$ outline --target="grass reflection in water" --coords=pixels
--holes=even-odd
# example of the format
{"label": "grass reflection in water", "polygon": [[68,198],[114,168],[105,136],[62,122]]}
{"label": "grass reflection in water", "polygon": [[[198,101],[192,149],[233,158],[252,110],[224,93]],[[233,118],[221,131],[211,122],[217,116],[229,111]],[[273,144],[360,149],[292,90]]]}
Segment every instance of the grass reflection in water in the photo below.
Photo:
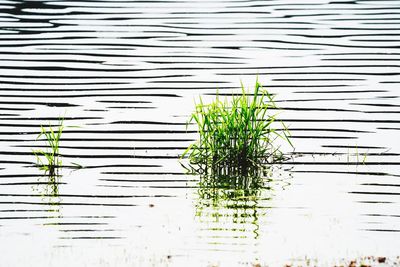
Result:
{"label": "grass reflection in water", "polygon": [[33,186],[33,191],[36,192],[41,199],[41,202],[49,206],[50,210],[48,211],[56,212],[60,212],[60,204],[62,200],[59,195],[59,188],[62,183],[61,180],[62,176],[57,169],[56,171],[51,173],[47,173],[39,177],[37,185]]}
{"label": "grass reflection in water", "polygon": [[260,234],[260,219],[267,216],[268,211],[271,207],[271,201],[277,188],[283,188],[289,184],[288,179],[290,179],[290,171],[283,170],[281,166],[275,165],[264,169],[259,175],[251,176],[239,176],[201,175],[198,184],[196,210],[196,215],[201,223],[207,224],[208,230],[217,231],[236,231],[240,234],[235,236],[241,238],[250,238],[257,239]]}

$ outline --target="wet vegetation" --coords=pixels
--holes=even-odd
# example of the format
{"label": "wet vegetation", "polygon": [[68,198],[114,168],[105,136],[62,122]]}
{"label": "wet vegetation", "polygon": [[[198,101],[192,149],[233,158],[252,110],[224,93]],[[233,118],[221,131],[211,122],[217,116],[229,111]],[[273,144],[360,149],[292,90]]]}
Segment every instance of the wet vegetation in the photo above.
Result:
{"label": "wet vegetation", "polygon": [[254,239],[259,237],[259,216],[265,213],[266,209],[260,208],[259,199],[268,200],[273,196],[272,183],[276,179],[275,164],[287,159],[281,149],[281,144],[285,143],[291,146],[290,134],[285,124],[277,119],[278,109],[271,94],[262,88],[261,84],[256,79],[254,90],[250,93],[241,85],[241,94],[222,99],[218,94],[212,103],[206,104],[201,97],[189,122],[195,122],[198,128],[199,140],[187,148],[182,157],[187,156],[190,164],[188,170],[193,173],[200,174],[197,193],[198,199],[196,215],[200,217],[213,217],[216,221],[227,220],[226,222],[241,225],[246,233],[250,231]]}
{"label": "wet vegetation", "polygon": [[47,128],[41,125],[41,131],[37,138],[38,140],[43,136],[46,143],[46,149],[41,149],[33,150],[33,152],[36,157],[37,165],[40,169],[45,171],[50,177],[58,177],[58,169],[62,166],[62,162],[61,157],[59,153],[59,146],[64,126],[63,122],[64,122],[63,118],[59,118],[59,124],[56,128],[50,125]]}
{"label": "wet vegetation", "polygon": [[[263,89],[257,78],[252,95],[247,92],[242,84],[241,88],[242,92],[240,95],[232,95],[230,102],[227,98],[223,99],[217,94],[215,101],[206,105],[201,97],[189,122],[194,122],[198,125],[199,140],[187,148],[182,157],[188,156],[191,168],[195,173],[230,177],[262,177],[267,165],[284,160],[284,156],[277,142],[278,137],[291,145],[290,134],[285,124],[276,118],[277,112],[273,114],[269,111],[278,109],[274,101],[274,96]],[[240,183],[254,183],[254,181],[244,181]],[[281,125],[282,129],[278,130],[275,125]]]}

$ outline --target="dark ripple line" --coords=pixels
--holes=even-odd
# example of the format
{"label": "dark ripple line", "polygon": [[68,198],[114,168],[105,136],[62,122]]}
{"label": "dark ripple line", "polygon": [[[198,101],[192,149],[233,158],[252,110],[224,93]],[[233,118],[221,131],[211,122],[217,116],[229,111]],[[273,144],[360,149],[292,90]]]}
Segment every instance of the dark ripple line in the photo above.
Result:
{"label": "dark ripple line", "polygon": [[[344,93],[348,94],[357,93],[381,93],[390,92],[387,90],[342,90],[318,91],[313,91],[309,90],[311,91],[296,91],[293,93],[306,94],[312,93],[321,94],[328,94],[326,93],[333,94],[339,94]],[[303,86],[305,87],[309,87],[308,84],[307,86]]]}
{"label": "dark ripple line", "polygon": [[145,121],[131,120],[127,121],[129,120],[125,121],[116,121],[109,123],[112,124],[136,124],[153,125],[187,125],[187,123],[175,122],[170,122],[152,121]]}
{"label": "dark ripple line", "polygon": [[[102,62],[107,62],[107,58],[114,59],[123,59],[126,57],[122,52],[116,51],[112,54],[96,53],[91,53],[87,51],[70,51],[66,50],[61,52],[56,50],[49,51],[53,57],[46,58],[46,61],[54,61],[58,62],[62,61],[74,63],[78,61],[79,62],[95,63]],[[203,55],[197,55],[189,54],[181,55],[183,54],[174,55],[175,59],[185,58],[202,59],[246,59],[248,58],[234,55],[213,55],[204,53]],[[130,54],[128,58],[151,58],[149,59],[162,58],[171,59],[171,55],[162,54],[154,55],[134,54]],[[11,52],[9,51],[2,51],[1,53],[5,55],[10,55],[12,56],[21,54],[25,56],[25,52],[15,50]],[[46,53],[39,50],[29,51],[29,56],[40,56]],[[186,77],[186,75],[170,74],[162,77],[171,78],[175,78]],[[12,58],[13,61],[35,61],[39,59]],[[90,60],[83,60],[79,57],[90,57]],[[71,54],[77,57],[77,59],[71,59]],[[198,34],[188,33],[191,35],[204,35],[202,34]],[[98,59],[99,55],[102,59]],[[59,31],[60,34],[63,31]],[[175,31],[170,33],[176,33]]]}
{"label": "dark ripple line", "polygon": [[[175,98],[182,97],[182,96],[175,94],[163,94],[159,93],[149,94],[143,94],[133,93],[129,94],[123,93],[119,93],[121,94],[85,94],[63,95],[36,95],[38,94],[32,95],[0,95],[0,97],[17,98],[27,98],[25,99],[34,98],[64,98],[68,97],[69,98],[92,97],[133,97],[131,96],[140,97],[168,97]],[[41,104],[46,103],[47,105],[47,102],[14,102],[8,101],[6,102],[2,101],[4,102],[0,102],[0,104],[21,104],[25,105],[30,104]],[[71,107],[76,106],[80,106],[71,104],[70,103]]]}
{"label": "dark ripple line", "polygon": [[[7,113],[3,113],[1,114],[0,115],[1,116],[15,116],[16,117],[21,115],[19,114],[15,114]],[[2,119],[1,117],[0,119]]]}
{"label": "dark ripple line", "polygon": [[157,109],[157,107],[147,107],[131,106],[108,106],[105,108],[110,109]]}
{"label": "dark ripple line", "polygon": [[90,240],[97,239],[95,240],[102,239],[107,239],[111,240],[116,239],[126,239],[126,237],[114,236],[74,236],[72,237],[59,237],[59,239],[68,239],[81,240],[85,240],[85,239]]}
{"label": "dark ripple line", "polygon": [[400,127],[377,127],[377,129],[382,130],[400,130]]}
{"label": "dark ripple line", "polygon": [[[388,49],[393,48],[395,49],[400,47],[400,46],[396,45],[395,46],[391,45],[385,46],[377,46],[357,45],[345,45],[341,44],[325,43],[319,43],[301,42],[287,41],[273,40],[269,40],[265,42],[267,42],[282,44],[288,44],[301,45],[320,46],[334,47],[349,48],[364,48],[362,49],[368,48],[372,49],[370,48],[378,49],[376,48],[383,49]],[[255,41],[264,42],[266,41],[264,40],[253,40]],[[264,46],[253,46],[262,48]],[[242,46],[245,47],[250,47],[248,46]],[[365,64],[364,67],[366,67]]]}
{"label": "dark ripple line", "polygon": [[[183,180],[169,179],[137,179],[133,180],[129,179],[109,179],[103,178],[98,180],[101,180],[99,181],[118,182],[137,183],[167,183],[174,182],[172,183],[178,182],[182,182],[180,183],[187,182],[194,182],[198,180],[194,179],[187,179]],[[131,174],[129,173],[120,173],[123,174]],[[108,173],[111,174],[115,174],[113,173]]]}
{"label": "dark ripple line", "polygon": [[[135,91],[144,90],[162,90],[166,91],[171,90],[204,90],[215,89],[215,85],[205,86],[198,86],[194,87],[190,85],[184,87],[185,84],[180,84],[179,87],[169,87],[165,85],[163,87],[155,86],[149,86],[145,88],[128,88],[124,87],[106,88],[95,88],[97,84],[94,84],[93,88],[75,88],[67,89],[69,88],[60,89],[54,88],[50,89],[24,88],[0,88],[0,93],[1,91],[8,92],[50,92],[54,93],[69,92],[89,92],[100,91],[115,92],[117,93],[111,94],[72,94],[67,94],[63,97],[88,97],[95,96],[93,97],[108,96],[112,97],[123,96],[137,96],[137,95],[118,93],[116,91],[128,91],[137,90]],[[235,87],[219,86],[218,89],[236,89]],[[168,96],[156,94],[148,94],[149,97],[153,96],[168,97]],[[114,82],[113,85],[125,85],[125,83]],[[57,86],[57,84],[44,84],[46,85]],[[277,86],[272,86],[272,85],[268,87],[279,87]],[[54,80],[51,76],[49,79]],[[320,87],[328,87],[322,85]],[[14,95],[6,95],[9,97]],[[47,94],[46,97],[50,97]],[[73,85],[69,87],[74,87]],[[179,95],[175,97],[180,97]]]}
{"label": "dark ripple line", "polygon": [[114,229],[62,229],[58,231],[63,232],[118,232],[122,230]]}
{"label": "dark ripple line", "polygon": [[108,225],[108,223],[103,223],[87,222],[71,223],[58,222],[56,223],[45,223],[42,225],[54,225],[52,226],[61,225],[66,225],[70,226],[75,225],[73,226],[78,225]]}
{"label": "dark ripple line", "polygon": [[[321,9],[322,8],[313,8],[309,7],[311,5],[309,4],[293,4],[296,5],[302,5],[307,6],[307,8],[297,8],[293,7],[289,8],[278,8],[274,10],[287,11],[295,12],[300,11],[319,11],[319,12],[323,11],[332,10],[337,11],[337,7],[333,7],[329,8],[325,7]],[[380,7],[376,6],[372,7],[360,6],[356,6],[359,8],[353,8],[347,7],[341,8],[341,10],[350,11],[355,11],[353,12],[360,11],[369,10],[374,11],[379,10],[396,11],[399,9],[395,6],[391,7],[391,6]],[[289,6],[291,5],[285,4],[281,4],[285,6]],[[319,4],[319,6],[323,5],[327,5],[325,3],[323,4]],[[337,15],[341,15],[344,13],[339,13],[341,14],[337,14]],[[366,16],[369,13],[365,13]],[[359,0],[355,1],[358,2],[358,1]]]}
{"label": "dark ripple line", "polygon": [[141,185],[143,186],[137,185],[139,186],[116,186],[119,187],[142,188],[150,188],[167,189],[195,189],[200,187],[194,186],[152,186],[146,185],[148,186]]}
{"label": "dark ripple line", "polygon": [[356,203],[365,204],[393,204],[396,202],[386,201],[356,201]]}
{"label": "dark ripple line", "polygon": [[[67,103],[63,103],[45,102],[26,102],[8,101],[0,101],[0,104],[11,105],[25,105],[23,106],[30,105],[42,105],[52,107],[77,107],[81,105],[79,105]],[[21,96],[15,96],[17,95],[9,96],[0,95],[0,97],[6,97],[21,98]],[[26,96],[23,96],[23,98],[26,98]],[[61,96],[56,96],[59,97]],[[43,95],[42,97],[44,97]]]}
{"label": "dark ripple line", "polygon": [[377,162],[368,161],[363,163],[355,162],[338,162],[330,161],[332,162],[327,161],[321,162],[317,162],[311,161],[313,162],[300,161],[298,162],[293,161],[289,162],[283,162],[279,164],[288,165],[357,165],[362,165],[366,166],[371,165],[376,165],[395,166],[400,165],[400,162],[391,162],[387,161]]}
{"label": "dark ripple line", "polygon": [[0,110],[11,111],[26,111],[35,110],[32,108],[11,108],[1,107]]}
{"label": "dark ripple line", "polygon": [[158,168],[162,167],[162,165],[158,165],[152,164],[154,165],[148,164],[148,165],[130,164],[111,164],[107,165],[100,165],[84,166],[85,169],[103,168],[110,168],[114,167],[119,168],[130,168],[134,167],[143,168]]}
{"label": "dark ripple line", "polygon": [[315,173],[332,174],[336,174],[355,175],[361,175],[380,176],[387,176],[400,177],[400,175],[396,175],[383,172],[372,172],[354,171],[338,171],[326,170],[322,171],[312,170],[303,171],[299,170],[293,170],[290,172],[297,173]]}
{"label": "dark ripple line", "polygon": [[374,183],[362,183],[359,185],[368,186],[372,186],[387,187],[400,187],[400,184],[390,184]]}
{"label": "dark ripple line", "polygon": [[307,135],[301,136],[291,135],[291,138],[294,139],[357,139],[360,137],[353,136],[355,137],[345,136],[305,136]]}
{"label": "dark ripple line", "polygon": [[[85,154],[87,155],[79,154],[80,155],[72,154],[66,154],[62,153],[64,154],[58,154],[63,157],[68,158],[94,158],[98,159],[102,158],[115,159],[119,158],[128,159],[136,158],[137,159],[178,159],[179,155],[174,156],[164,155],[166,156],[156,155],[149,155],[151,156],[143,155],[133,155],[135,154],[129,155],[101,155]],[[0,152],[0,155],[32,155],[32,153],[26,152]],[[30,164],[35,164],[32,162],[27,162]],[[21,162],[17,162],[15,163],[19,163]]]}
{"label": "dark ripple line", "polygon": [[[142,76],[134,76],[130,75],[124,76],[105,76],[104,74],[100,76],[70,76],[65,74],[64,76],[60,75],[58,75],[44,76],[42,72],[40,75],[32,75],[27,74],[23,75],[14,74],[16,75],[11,74],[5,75],[4,74],[0,75],[0,79],[3,78],[13,78],[18,77],[16,78],[33,79],[38,78],[42,79],[44,77],[50,77],[51,79],[55,79],[64,80],[63,84],[65,84],[65,79],[68,78],[78,78],[83,79],[81,78],[96,79],[106,79],[112,81],[113,79],[117,79],[117,80],[125,78],[137,79],[141,78],[152,79],[163,78],[168,78],[172,76],[164,75]],[[180,77],[181,78],[187,78],[192,76],[190,75],[175,75],[176,78]],[[143,69],[143,71],[148,71],[148,69]],[[118,70],[114,70],[114,72],[118,72]],[[45,73],[49,71],[41,71]],[[133,72],[132,70],[128,72]]]}
{"label": "dark ripple line", "polygon": [[0,178],[18,178],[33,177],[31,178],[36,177],[50,177],[50,175],[42,174],[9,174],[5,175],[0,175]]}
{"label": "dark ripple line", "polygon": [[[87,133],[88,134],[174,134],[185,133],[183,134],[190,133],[195,133],[198,131],[188,130],[135,130],[64,130],[63,133],[68,133],[83,134]],[[37,131],[33,131],[29,132],[28,131],[22,132],[6,132],[2,131],[4,132],[0,132],[0,135],[11,135],[15,134],[24,135],[37,135],[41,132]]]}
{"label": "dark ripple line", "polygon": [[[133,151],[142,150],[146,151],[169,150],[184,150],[188,147],[183,146],[181,147],[149,147],[119,147],[112,146],[114,147],[98,146],[94,147],[94,146],[89,147],[85,146],[59,146],[59,148],[73,149],[86,150],[114,150],[121,151],[126,150]],[[12,146],[14,147],[38,148],[46,148],[47,146],[26,145],[16,145],[18,146]]]}
{"label": "dark ripple line", "polygon": [[115,218],[115,216],[98,216],[94,217],[80,216],[42,216],[26,216],[20,217],[15,216],[11,217],[0,217],[0,220],[15,220],[38,219],[60,219],[65,218],[63,219],[74,218],[97,218],[95,219],[102,218]]}
{"label": "dark ripple line", "polygon": [[400,54],[400,53],[390,53],[390,54],[383,52],[377,52],[373,51],[375,52],[347,52],[335,53],[331,53],[317,54],[315,55],[322,56],[328,56],[332,55],[334,56],[351,55],[365,55],[369,56],[373,55],[374,56],[378,55],[383,56],[399,56]]}
{"label": "dark ripple line", "polygon": [[[185,63],[190,66],[182,67],[173,67],[174,70],[201,70],[205,69],[220,70],[264,70],[299,69],[314,69],[329,68],[343,68],[343,65],[323,65],[301,66],[257,66],[253,67],[253,66],[246,67],[242,66],[234,67],[226,67],[228,66],[220,67],[211,66],[205,67],[197,67],[191,66],[191,63]],[[67,67],[61,67],[51,66],[47,67],[41,66],[29,66],[29,68],[26,66],[7,66],[9,70],[21,70],[19,69],[25,70],[36,71],[40,72],[45,70],[47,74],[57,73],[61,71],[78,71],[83,72],[87,71],[98,72],[103,72],[110,73],[108,72],[128,73],[140,71],[147,71],[150,69],[135,69],[129,68],[123,69],[119,68],[115,69],[97,69],[89,68]],[[346,65],[346,67],[351,68],[399,68],[400,65],[379,65],[377,64],[371,65],[353,64],[351,65]],[[155,67],[151,70],[170,70],[172,67]],[[181,64],[176,62],[168,62],[164,64],[172,65]],[[389,47],[378,47],[381,48],[399,48],[400,46],[391,46]],[[43,75],[40,77],[54,77],[47,75]],[[100,77],[104,77],[104,74],[97,76]],[[204,62],[204,65],[207,65],[207,62]],[[368,47],[371,48],[379,48],[377,47]],[[353,45],[348,47],[354,47]],[[1,78],[6,76],[0,76]],[[145,78],[151,78],[150,76]],[[90,77],[88,76],[82,76],[85,77]],[[24,75],[23,77],[28,77]]]}
{"label": "dark ripple line", "polygon": [[[58,194],[57,197],[70,197],[75,198],[73,197],[80,198],[94,198],[92,199],[99,198],[106,198],[114,199],[122,198],[120,199],[132,198],[136,198],[149,197],[145,195],[91,195],[71,194]],[[0,194],[0,197],[54,197],[53,195],[49,194],[14,194],[8,193],[10,194]],[[177,180],[166,180],[169,181],[179,181]],[[189,180],[184,180],[184,182],[187,181],[191,181]],[[50,183],[44,183],[48,185]],[[99,180],[104,180],[102,179],[101,179]]]}
{"label": "dark ripple line", "polygon": [[396,76],[400,75],[400,73],[398,72],[387,72],[389,71],[379,73],[373,72],[327,72],[314,71],[312,72],[264,72],[258,71],[260,72],[235,72],[237,73],[229,72],[225,73],[217,72],[214,74],[221,75],[233,76],[242,75],[250,75],[254,76],[259,75],[257,76],[264,75],[316,75],[327,75],[338,76],[343,75],[364,76]]}
{"label": "dark ripple line", "polygon": [[54,212],[54,210],[48,209],[6,209],[8,210],[2,209],[4,210],[0,210],[0,212],[6,212],[4,213],[11,212],[29,212],[27,213],[36,212]]}
{"label": "dark ripple line", "polygon": [[400,107],[400,105],[396,104],[380,103],[351,103],[351,105],[369,106],[380,107]]}
{"label": "dark ripple line", "polygon": [[[7,186],[24,185],[49,185],[49,182],[10,182],[8,183],[0,183],[1,186]],[[68,184],[64,182],[55,182],[50,184],[59,185]]]}
{"label": "dark ripple line", "polygon": [[399,61],[399,59],[381,58],[331,58],[333,59],[327,58],[323,58],[322,61],[366,61],[370,62],[375,61]]}
{"label": "dark ripple line", "polygon": [[374,33],[356,34],[338,34],[328,35],[324,35],[314,34],[316,35],[308,34],[286,34],[289,36],[299,37],[314,38],[319,38],[317,39],[324,38],[335,38],[354,37],[361,37],[366,36],[364,37],[377,36],[400,36],[400,34],[396,33],[378,33],[372,32]]}
{"label": "dark ripple line", "polygon": [[23,219],[21,220],[36,219],[53,219],[58,217],[54,216],[38,216],[36,217],[32,216],[28,216],[26,217],[0,217],[0,220],[16,220]]}
{"label": "dark ripple line", "polygon": [[[42,121],[57,121],[57,122],[61,119],[58,117],[20,117],[16,118],[12,117],[13,118],[0,118],[0,120],[11,120],[15,121],[19,120],[26,121],[33,121],[37,120]],[[75,120],[90,120],[105,119],[102,117],[89,117],[85,116],[73,117],[65,116],[67,117],[63,117],[64,121]]]}
{"label": "dark ripple line", "polygon": [[[303,132],[309,131],[326,132],[338,132],[355,133],[375,133],[372,131],[357,130],[349,129],[334,129],[316,128],[290,128],[290,130],[291,132],[296,131],[305,131]],[[284,130],[282,129],[275,129],[278,130]]]}
{"label": "dark ripple line", "polygon": [[[117,93],[119,91],[130,91],[134,90],[138,91],[147,90],[162,90],[166,91],[171,90],[204,90],[215,89],[215,85],[205,86],[196,86],[195,88],[181,87],[175,87],[165,86],[161,87],[151,86],[147,88],[128,88],[124,87],[106,88],[96,88],[96,84],[94,84],[93,88],[77,88],[67,89],[69,88],[59,89],[55,88],[49,89],[25,88],[20,87],[16,88],[0,88],[0,93],[1,91],[8,92],[50,92],[54,93],[69,92],[99,92],[104,91],[111,92],[117,92],[112,94],[72,94],[65,94],[64,97],[72,97],[76,98],[83,97],[100,97],[107,96],[111,97],[126,96],[137,96],[137,94],[133,94]],[[167,96],[164,94],[160,94],[150,94],[144,96],[155,97],[176,97],[174,96]],[[220,85],[219,89],[236,89],[235,87],[221,86]],[[114,83],[114,85],[126,85],[123,83]],[[53,97],[57,98],[62,96],[55,95],[51,95]],[[17,97],[20,95],[6,95],[13,97]],[[47,85],[57,86],[57,84],[44,84]],[[176,95],[177,98],[182,96]],[[46,97],[51,97],[47,94]],[[322,85],[320,87],[327,87]],[[53,79],[51,76],[49,79]],[[274,87],[273,85],[268,87]]]}
{"label": "dark ripple line", "polygon": [[[83,138],[85,139],[79,138],[62,138],[62,141],[81,141],[85,142],[92,141],[90,142],[99,141],[106,141],[115,142],[113,141],[120,142],[153,142],[180,142],[195,141],[195,139],[184,139],[186,138],[178,139],[170,139],[172,138],[164,139],[160,139],[162,138],[156,139],[151,139],[147,138],[139,139],[132,139],[126,138],[128,139],[122,138]],[[0,141],[8,142],[12,142],[19,141],[19,142],[26,141],[26,142],[31,141],[36,141],[36,138],[32,139],[24,139],[18,138],[20,139],[0,139]],[[0,161],[1,164],[3,162],[1,161]],[[20,162],[23,163],[25,162]]]}
{"label": "dark ripple line", "polygon": [[96,102],[101,103],[115,103],[122,104],[120,103],[135,104],[148,104],[153,102],[149,101],[133,101],[117,100],[96,100]]}
{"label": "dark ripple line", "polygon": [[[126,56],[123,52],[119,52],[121,53],[117,55],[115,50],[113,54],[105,53],[100,53],[102,51],[97,51],[98,53],[91,53],[87,51],[70,51],[66,50],[61,52],[56,50],[32,50],[34,51],[29,51],[29,55],[35,56],[36,55],[51,54],[55,56],[60,56],[71,57],[71,54],[78,57],[81,56],[89,56],[95,59],[100,56],[103,57],[115,58],[120,59]],[[243,57],[230,54],[231,55],[212,55],[203,53],[205,54],[199,55],[185,54],[183,57],[181,54],[173,55],[175,59],[176,58],[201,58],[224,59],[247,59],[247,57]],[[137,55],[132,55],[132,54],[128,56],[131,58],[166,58],[170,59],[171,55],[162,54],[156,55],[147,55],[143,54]],[[26,51],[20,51],[16,50],[11,52],[7,51],[1,51],[1,54],[14,56],[19,54],[26,55]],[[192,75],[173,74],[175,75],[171,75],[159,76],[161,78],[173,78],[192,77]],[[50,58],[45,60],[51,60],[58,61],[59,59]],[[80,81],[76,81],[77,83],[82,82]],[[26,59],[20,59],[23,61]],[[106,61],[105,59],[101,62]]]}
{"label": "dark ripple line", "polygon": [[376,120],[358,119],[285,119],[282,121],[289,122],[350,122],[369,123],[392,123],[396,124],[400,123],[400,120]]}
{"label": "dark ripple line", "polygon": [[390,215],[382,214],[360,214],[363,216],[379,217],[393,217],[397,218],[400,217],[400,215],[396,215],[388,214]]}
{"label": "dark ripple line", "polygon": [[351,191],[347,193],[351,194],[368,195],[388,195],[399,196],[400,194],[400,193],[390,192],[366,192],[362,191],[364,192],[358,191]]}
{"label": "dark ripple line", "polygon": [[7,164],[32,164],[32,162],[27,161],[23,161],[7,160],[0,160],[0,163]]}
{"label": "dark ripple line", "polygon": [[[310,81],[320,81],[324,82],[331,81],[365,81],[365,79],[355,78],[344,78],[340,79],[336,78],[273,78],[272,81]],[[270,86],[269,84],[268,87]]]}
{"label": "dark ripple line", "polygon": [[[372,28],[364,27],[346,27],[348,28],[340,27],[332,27],[331,29],[335,30],[339,30],[356,31],[362,31],[371,30],[371,29]],[[397,29],[393,27],[394,28],[387,28],[389,27],[384,28],[380,27],[376,27],[372,29],[372,30],[377,31],[386,31],[397,30]],[[373,45],[372,47],[368,47],[370,48],[374,48]],[[393,47],[391,48],[395,48],[397,47]],[[377,23],[372,23],[375,24]]]}
{"label": "dark ripple line", "polygon": [[[341,152],[343,153],[338,152],[334,151],[336,152],[300,152],[296,151],[298,152],[294,152],[290,153],[293,155],[297,155],[301,156],[306,155],[325,155],[323,156],[329,155],[333,156],[342,155],[349,155],[349,152]],[[391,156],[400,156],[400,153],[389,153],[385,152],[377,153],[365,152],[367,153],[362,153],[362,155],[373,156],[380,156],[384,157]],[[358,149],[357,147],[356,149]]]}
{"label": "dark ripple line", "polygon": [[[156,175],[160,176],[161,175],[165,176],[168,175],[185,176],[188,174],[181,172],[135,172],[131,171],[127,172],[121,171],[109,171],[105,172],[101,172],[101,174],[120,175]],[[164,181],[174,181],[178,182],[183,181],[187,182],[191,181],[195,181],[196,180],[186,179],[184,180],[161,180]],[[143,180],[146,181],[159,181],[157,180]],[[98,179],[101,180],[103,179]]]}
{"label": "dark ripple line", "polygon": [[24,204],[28,205],[32,205],[61,206],[109,206],[114,207],[112,206],[119,207],[129,207],[136,206],[138,205],[130,204],[111,204],[101,203],[103,204],[97,203],[77,203],[61,202],[54,204],[50,203],[36,202],[14,201],[0,201],[0,204],[9,205],[19,204],[24,205]]}
{"label": "dark ripple line", "polygon": [[388,229],[374,229],[371,228],[367,229],[361,229],[365,231],[381,232],[396,233],[400,233],[400,230]]}
{"label": "dark ripple line", "polygon": [[[315,98],[309,99],[311,98],[305,99],[297,99],[281,100],[277,100],[274,102],[279,103],[283,103],[306,102],[312,102],[331,101],[346,101],[353,100],[357,101],[362,100],[369,99],[371,98],[358,98],[350,97],[348,98]],[[398,96],[391,96],[389,97],[374,97],[377,98],[398,98]],[[350,104],[352,104],[351,102]]]}
{"label": "dark ripple line", "polygon": [[375,146],[365,146],[359,145],[361,146],[349,145],[322,145],[322,147],[331,148],[345,148],[366,149],[387,149],[387,147]]}

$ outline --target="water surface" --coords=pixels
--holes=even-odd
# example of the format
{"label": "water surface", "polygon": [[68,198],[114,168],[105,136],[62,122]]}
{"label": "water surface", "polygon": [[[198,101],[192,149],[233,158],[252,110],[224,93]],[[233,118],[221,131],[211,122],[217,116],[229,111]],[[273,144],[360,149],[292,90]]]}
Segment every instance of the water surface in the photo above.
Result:
{"label": "water surface", "polygon": [[[398,1],[285,1],[63,1],[28,1],[0,0],[0,228],[2,266],[145,266],[218,265],[223,266],[249,265],[256,262],[276,265],[310,259],[323,265],[360,256],[398,256],[400,228],[399,144],[396,137],[400,128],[399,105],[400,63],[400,6]],[[276,95],[277,104],[283,109],[280,117],[291,129],[295,151],[285,148],[294,158],[280,166],[274,166],[273,179],[253,197],[216,200],[199,186],[199,177],[185,174],[178,161],[179,155],[197,136],[192,125],[186,131],[186,122],[198,96],[212,100],[218,88],[221,95],[239,91],[239,83],[253,85],[256,74],[267,89]],[[61,144],[64,166],[62,176],[52,180],[34,167],[35,159],[31,150],[45,144],[36,140],[41,125],[56,124],[59,116],[64,116],[66,128]],[[85,167],[79,170],[68,169],[74,161]]]}

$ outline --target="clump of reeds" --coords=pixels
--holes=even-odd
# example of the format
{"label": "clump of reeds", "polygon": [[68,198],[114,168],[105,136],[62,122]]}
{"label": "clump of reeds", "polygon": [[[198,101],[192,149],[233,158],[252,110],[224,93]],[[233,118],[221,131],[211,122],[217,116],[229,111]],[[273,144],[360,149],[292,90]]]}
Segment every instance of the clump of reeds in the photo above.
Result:
{"label": "clump of reeds", "polygon": [[[189,122],[193,121],[198,125],[199,140],[187,148],[182,157],[188,156],[191,165],[198,173],[226,176],[261,176],[266,164],[270,164],[283,160],[283,154],[276,143],[276,139],[281,138],[291,145],[289,132],[284,123],[276,120],[276,111],[273,115],[268,111],[277,109],[273,96],[267,92],[257,80],[252,94],[247,93],[243,85],[241,95],[233,95],[230,102],[227,98],[222,100],[217,93],[215,101],[206,105],[201,98],[194,111]],[[279,131],[276,125],[283,126]]]}
{"label": "clump of reeds", "polygon": [[50,125],[46,128],[41,125],[41,131],[37,138],[38,139],[44,136],[46,143],[46,149],[42,149],[32,150],[36,157],[37,164],[41,170],[43,170],[51,176],[57,175],[57,169],[62,166],[62,161],[59,152],[59,145],[61,137],[64,127],[63,122],[63,118],[60,118],[57,130]]}

